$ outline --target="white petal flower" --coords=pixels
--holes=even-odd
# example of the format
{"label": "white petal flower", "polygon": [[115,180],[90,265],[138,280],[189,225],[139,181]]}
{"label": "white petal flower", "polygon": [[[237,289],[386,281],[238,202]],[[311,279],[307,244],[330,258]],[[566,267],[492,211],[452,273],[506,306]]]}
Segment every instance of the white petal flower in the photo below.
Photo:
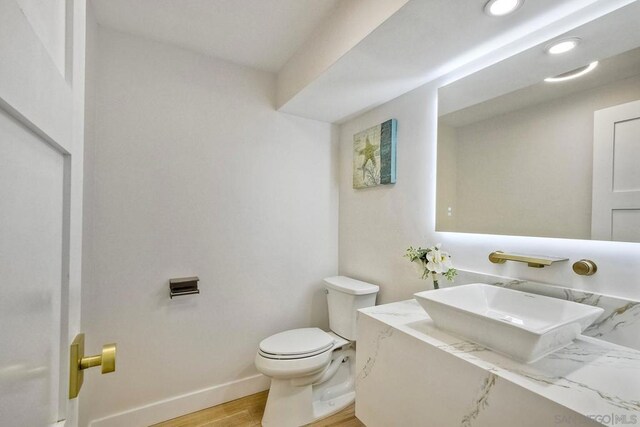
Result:
{"label": "white petal flower", "polygon": [[427,269],[432,272],[439,274],[444,271],[444,266],[442,262],[442,253],[437,249],[433,248],[427,255]]}
{"label": "white petal flower", "polygon": [[430,272],[440,274],[443,272],[443,268],[442,264],[429,262],[427,265],[427,269],[428,268]]}
{"label": "white petal flower", "polygon": [[447,270],[453,267],[452,264],[450,255],[446,252],[440,252],[441,258],[441,264],[442,262],[444,268]]}

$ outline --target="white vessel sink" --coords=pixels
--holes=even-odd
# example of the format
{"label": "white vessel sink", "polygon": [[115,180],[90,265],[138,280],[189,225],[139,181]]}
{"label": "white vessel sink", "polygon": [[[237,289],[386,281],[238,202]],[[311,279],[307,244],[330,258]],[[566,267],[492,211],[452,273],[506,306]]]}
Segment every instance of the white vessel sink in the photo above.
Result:
{"label": "white vessel sink", "polygon": [[603,313],[603,309],[569,301],[478,283],[416,293],[414,296],[439,328],[449,331],[524,363],[531,363],[569,344]]}

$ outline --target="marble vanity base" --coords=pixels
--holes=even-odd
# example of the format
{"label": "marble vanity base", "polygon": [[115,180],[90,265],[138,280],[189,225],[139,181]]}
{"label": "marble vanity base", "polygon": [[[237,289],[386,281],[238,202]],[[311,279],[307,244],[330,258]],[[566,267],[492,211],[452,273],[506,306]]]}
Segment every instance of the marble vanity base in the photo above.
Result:
{"label": "marble vanity base", "polygon": [[[640,352],[609,344],[601,346],[592,338],[581,338],[565,349],[530,365],[519,364],[478,345],[448,334],[436,328],[416,301],[410,300],[366,309],[359,312],[356,393],[356,416],[369,427],[405,426],[428,427],[470,426],[489,427],[530,427],[620,425],[640,425],[640,387],[637,380],[640,374]],[[618,388],[621,395],[612,393]]]}

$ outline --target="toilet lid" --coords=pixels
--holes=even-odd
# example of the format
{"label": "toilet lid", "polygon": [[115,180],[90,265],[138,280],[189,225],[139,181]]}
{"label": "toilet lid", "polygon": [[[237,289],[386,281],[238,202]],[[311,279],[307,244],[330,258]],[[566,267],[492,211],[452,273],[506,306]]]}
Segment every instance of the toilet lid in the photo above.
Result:
{"label": "toilet lid", "polygon": [[273,335],[265,339],[260,343],[259,348],[261,352],[273,355],[286,356],[307,355],[312,353],[317,354],[321,353],[333,347],[334,341],[330,335],[318,328],[302,328],[298,329],[290,330]]}

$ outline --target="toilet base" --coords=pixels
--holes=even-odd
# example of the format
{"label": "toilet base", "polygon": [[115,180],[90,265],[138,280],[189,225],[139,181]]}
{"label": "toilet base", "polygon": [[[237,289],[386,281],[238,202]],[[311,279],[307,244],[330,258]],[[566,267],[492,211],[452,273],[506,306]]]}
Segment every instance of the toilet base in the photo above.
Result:
{"label": "toilet base", "polygon": [[272,379],[264,415],[262,421],[262,427],[299,427],[332,415],[347,407],[355,401],[355,351],[351,349],[345,352],[346,361],[342,363],[334,375],[328,380],[320,384],[299,386],[293,385],[292,380],[280,379]]}

